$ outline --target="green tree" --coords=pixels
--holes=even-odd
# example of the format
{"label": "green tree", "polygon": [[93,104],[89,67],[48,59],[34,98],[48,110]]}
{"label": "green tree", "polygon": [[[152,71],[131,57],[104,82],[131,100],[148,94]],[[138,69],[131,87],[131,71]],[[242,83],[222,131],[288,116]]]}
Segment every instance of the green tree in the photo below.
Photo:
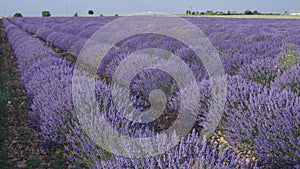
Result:
{"label": "green tree", "polygon": [[75,12],[74,15],[74,17],[78,17],[78,12]]}
{"label": "green tree", "polygon": [[93,10],[89,10],[88,13],[90,15],[94,15],[94,11]]}
{"label": "green tree", "polygon": [[42,11],[42,16],[45,17],[50,17],[51,15],[50,11]]}
{"label": "green tree", "polygon": [[210,10],[207,10],[206,15],[214,15],[215,14],[214,11]]}
{"label": "green tree", "polygon": [[24,16],[20,13],[16,13],[12,16],[17,17],[22,17]]}
{"label": "green tree", "polygon": [[256,10],[254,10],[253,13],[253,15],[259,15],[261,13]]}
{"label": "green tree", "polygon": [[226,13],[222,11],[221,12],[220,10],[219,15],[225,15]]}
{"label": "green tree", "polygon": [[251,10],[247,9],[244,13],[244,15],[252,15],[253,14]]}
{"label": "green tree", "polygon": [[190,10],[186,10],[186,15],[191,15],[191,11]]}

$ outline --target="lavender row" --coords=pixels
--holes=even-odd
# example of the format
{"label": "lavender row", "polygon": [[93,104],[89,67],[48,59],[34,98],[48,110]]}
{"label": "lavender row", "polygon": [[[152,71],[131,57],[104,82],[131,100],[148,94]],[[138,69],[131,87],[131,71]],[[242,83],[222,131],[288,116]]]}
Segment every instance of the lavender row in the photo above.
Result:
{"label": "lavender row", "polygon": [[[294,20],[280,20],[250,19],[247,20],[237,19],[203,18],[184,18],[194,24],[206,34],[219,51],[226,72],[230,74],[237,74],[240,68],[244,65],[250,64],[254,61],[268,58],[272,59],[287,55],[286,46],[290,44],[297,55],[300,54],[299,49],[299,27],[299,23]],[[59,48],[70,53],[78,54],[88,38],[104,24],[116,18],[103,17],[101,18],[52,18],[27,18],[21,19],[17,18],[12,21],[17,24],[17,25],[37,35],[42,39]],[[85,36],[81,36],[81,31],[90,32]],[[35,29],[31,30],[26,24],[30,24]],[[67,24],[71,22],[71,26]]]}
{"label": "lavender row", "polygon": [[98,19],[84,18],[54,18],[56,19],[50,18],[28,18],[24,19],[16,18],[12,18],[9,20],[21,28],[37,36],[44,41],[48,42],[52,46],[58,48],[69,53],[77,56],[87,40],[90,36],[94,33],[102,26],[116,18],[116,17],[102,17]]}
{"label": "lavender row", "polygon": [[[273,167],[298,167],[299,160],[299,153],[297,145],[299,145],[299,97],[296,95],[299,91],[299,67],[298,56],[293,48],[294,52],[288,51],[287,60],[283,59],[279,56],[271,57],[263,57],[261,60],[257,59],[250,64],[243,65],[239,73],[243,76],[255,82],[250,81],[240,77],[229,77],[228,95],[224,119],[220,128],[226,132],[225,137],[231,145],[242,151],[251,152],[251,150],[258,159],[259,165]],[[138,50],[153,45],[157,47],[166,46],[165,49],[169,49],[168,42],[172,48],[174,43],[166,41],[158,41],[149,44],[147,39],[141,44],[139,38],[131,38],[120,44],[120,47],[135,46],[130,50]],[[123,59],[129,51],[115,51],[108,54],[108,58],[104,65],[104,70],[100,69],[100,73],[104,71],[109,76],[119,61]],[[202,75],[199,77],[201,91],[204,105],[200,106],[204,114],[209,111],[204,109],[209,107],[209,97],[208,88],[203,88],[203,86],[208,86]],[[139,163],[125,160],[120,157],[115,157],[119,163],[108,163],[108,165],[116,167],[122,165],[132,166],[145,164],[146,162]],[[108,115],[112,120],[119,121],[121,119],[115,116],[116,110],[114,107],[107,107],[104,113],[113,113]],[[83,143],[79,148],[70,143],[66,148],[76,151],[77,154],[81,154],[80,149],[91,150]],[[102,101],[110,103],[108,95],[100,92],[99,99],[105,99]],[[98,88],[108,88],[106,92],[110,93],[109,88],[105,84],[101,83]],[[106,163],[94,160],[94,164],[104,166]],[[193,62],[190,62],[191,67],[199,67],[193,71],[202,69],[201,65],[192,66]],[[142,87],[144,84],[138,83],[136,88]],[[146,164],[158,165],[155,161]],[[45,104],[45,109],[52,109]],[[94,156],[89,156],[90,159],[96,159]],[[171,164],[168,161],[163,167]],[[189,53],[186,50],[181,54]],[[72,134],[64,133],[70,137]],[[121,129],[124,133],[128,131]],[[48,126],[55,126],[53,123]],[[278,127],[278,124],[285,124]],[[49,102],[46,97],[45,102]],[[51,132],[46,135],[51,136]],[[257,82],[264,86],[254,83]],[[177,104],[177,101],[171,104]],[[64,116],[68,116],[67,112]]]}
{"label": "lavender row", "polygon": [[196,18],[185,18],[189,21],[205,32],[217,49],[219,49],[220,56],[227,73],[232,74],[237,74],[238,70],[244,65],[252,63],[252,61],[269,58],[271,59],[281,57],[287,54],[287,45],[292,45],[298,56],[300,54],[299,50],[300,40],[299,28],[300,22],[297,20],[286,20],[264,19],[238,19],[230,18],[232,19],[213,18],[215,19],[207,18],[200,19]]}
{"label": "lavender row", "polygon": [[34,35],[35,35],[42,40],[47,42],[50,46],[57,48],[58,48],[71,54],[78,55],[85,42],[87,41],[87,38],[82,37],[69,34],[54,30],[54,29],[41,26],[37,24],[35,25],[31,25],[35,28],[33,29],[28,29],[28,24],[24,24],[24,23],[17,20],[13,20],[11,21],[19,27],[29,32]]}
{"label": "lavender row", "polygon": [[[68,156],[77,163],[87,163],[92,166],[99,168],[132,167],[145,167],[150,168],[157,166],[161,168],[174,167],[185,168],[193,165],[202,166],[208,166],[217,168],[221,167],[230,168],[241,166],[249,166],[253,163],[246,164],[245,157],[240,163],[239,158],[232,150],[217,146],[214,146],[214,141],[207,143],[205,142],[201,143],[196,133],[185,139],[175,148],[163,156],[159,156],[137,160],[128,159],[111,155],[104,155],[102,150],[94,144],[92,140],[84,134],[79,124],[72,104],[71,87],[71,82],[73,66],[39,41],[4,19],[3,21],[8,36],[9,42],[13,49],[16,56],[23,83],[27,94],[32,100],[32,105],[31,120],[40,131],[42,141],[45,145],[58,144],[62,146],[73,155]],[[121,119],[114,115],[115,108],[108,106],[104,113],[113,120],[118,121]],[[99,97],[105,102],[112,102],[101,89],[99,90]],[[98,87],[102,89],[109,88],[104,82],[99,81]],[[125,131],[131,128],[129,123],[128,128],[121,128]],[[82,102],[82,106],[89,106]],[[135,133],[139,136],[139,129]],[[220,148],[223,151],[216,151]],[[108,162],[104,159],[110,159]]]}
{"label": "lavender row", "polygon": [[61,17],[59,18],[11,18],[11,21],[32,33],[37,32],[39,28],[49,28],[59,32],[61,32],[74,35],[79,36],[86,38],[88,38],[97,30],[102,26],[112,21],[119,17],[104,17],[94,18],[86,17],[88,18],[83,17],[77,18]]}
{"label": "lavender row", "polygon": [[[3,24],[7,33],[9,42],[17,59],[18,67],[25,90],[29,100],[31,109],[29,121],[40,133],[41,143],[45,146],[63,146],[67,151],[71,151],[69,147],[77,146],[79,141],[84,140],[85,146],[89,148],[101,156],[101,152],[96,147],[89,138],[85,137],[81,130],[72,113],[71,90],[71,81],[73,66],[49,48],[42,42],[34,38],[11,23],[7,20],[3,18]],[[83,154],[78,153],[78,156],[83,158]],[[89,153],[88,150],[85,154]],[[71,126],[71,121],[73,121]]]}

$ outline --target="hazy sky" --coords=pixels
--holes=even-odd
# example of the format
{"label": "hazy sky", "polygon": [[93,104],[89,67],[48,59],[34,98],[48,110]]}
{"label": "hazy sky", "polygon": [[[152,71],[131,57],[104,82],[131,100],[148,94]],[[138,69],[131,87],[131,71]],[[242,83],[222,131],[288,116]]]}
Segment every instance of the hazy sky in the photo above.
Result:
{"label": "hazy sky", "polygon": [[5,16],[12,15],[16,12],[20,12],[25,16],[40,16],[42,10],[49,10],[53,16],[72,15],[77,11],[81,15],[87,15],[87,11],[90,9],[94,10],[95,14],[126,14],[148,12],[148,11],[155,12],[159,12],[175,14],[184,13],[187,9],[191,9],[194,11],[205,11],[210,10],[217,11],[215,10],[227,11],[229,10],[234,11],[243,12],[247,9],[263,12],[281,13],[285,10],[297,9],[300,10],[300,0],[47,0],[49,1],[41,0],[0,0],[0,16]]}

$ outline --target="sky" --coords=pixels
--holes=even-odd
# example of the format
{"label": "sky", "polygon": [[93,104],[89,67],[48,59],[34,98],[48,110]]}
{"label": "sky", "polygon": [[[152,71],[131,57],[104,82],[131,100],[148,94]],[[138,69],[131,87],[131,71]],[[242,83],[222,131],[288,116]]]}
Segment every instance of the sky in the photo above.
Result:
{"label": "sky", "polygon": [[188,9],[199,12],[208,10],[219,11],[232,11],[243,12],[248,9],[252,10],[257,10],[264,13],[281,13],[286,10],[300,10],[300,0],[49,0],[47,1],[43,0],[0,0],[0,16],[12,16],[14,13],[19,12],[23,14],[23,16],[41,16],[41,11],[45,10],[49,10],[53,16],[72,16],[76,11],[81,15],[87,15],[89,9],[93,10],[97,14],[128,14],[150,12],[157,12],[173,14],[183,14]]}

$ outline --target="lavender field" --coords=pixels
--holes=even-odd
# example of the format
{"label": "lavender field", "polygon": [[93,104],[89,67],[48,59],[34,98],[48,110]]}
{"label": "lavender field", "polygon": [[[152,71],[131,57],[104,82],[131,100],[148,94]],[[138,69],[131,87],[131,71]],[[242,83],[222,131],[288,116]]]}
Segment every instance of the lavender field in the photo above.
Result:
{"label": "lavender field", "polygon": [[[216,50],[224,68],[227,91],[222,116],[214,133],[207,138],[200,137],[200,133],[205,127],[209,110],[215,99],[212,95],[212,87],[207,67],[195,55],[191,49],[176,39],[155,34],[144,34],[129,37],[119,42],[105,55],[104,60],[98,65],[96,74],[92,77],[95,81],[95,96],[100,113],[114,130],[129,137],[152,137],[169,128],[178,117],[182,99],[179,86],[173,77],[161,70],[149,69],[137,73],[130,82],[130,92],[129,99],[135,109],[145,112],[151,108],[151,91],[158,89],[165,94],[166,102],[164,113],[154,120],[148,123],[141,123],[125,118],[114,103],[111,93],[113,92],[111,82],[118,67],[124,59],[134,52],[148,48],[157,48],[165,50],[177,55],[186,63],[191,70],[195,78],[199,95],[198,111],[191,129],[185,137],[181,139],[179,143],[164,153],[142,158],[129,158],[109,151],[95,143],[95,135],[85,132],[76,112],[78,108],[83,111],[92,109],[89,104],[84,101],[77,102],[75,107],[73,86],[75,82],[73,78],[76,62],[87,42],[92,36],[96,32],[107,24],[121,18],[116,16],[106,17],[90,17],[2,18],[2,23],[9,44],[16,59],[17,69],[26,97],[26,108],[29,112],[28,124],[38,133],[40,142],[44,148],[59,147],[66,157],[78,168],[222,168],[300,168],[300,20],[294,19],[262,19],[195,17],[182,17],[182,19],[191,23],[206,35]],[[118,145],[111,141],[109,145],[119,152],[126,151],[130,144]],[[98,120],[90,117],[85,117],[87,122]],[[78,82],[83,86],[89,82]],[[83,74],[88,74],[83,70],[79,70]]]}

